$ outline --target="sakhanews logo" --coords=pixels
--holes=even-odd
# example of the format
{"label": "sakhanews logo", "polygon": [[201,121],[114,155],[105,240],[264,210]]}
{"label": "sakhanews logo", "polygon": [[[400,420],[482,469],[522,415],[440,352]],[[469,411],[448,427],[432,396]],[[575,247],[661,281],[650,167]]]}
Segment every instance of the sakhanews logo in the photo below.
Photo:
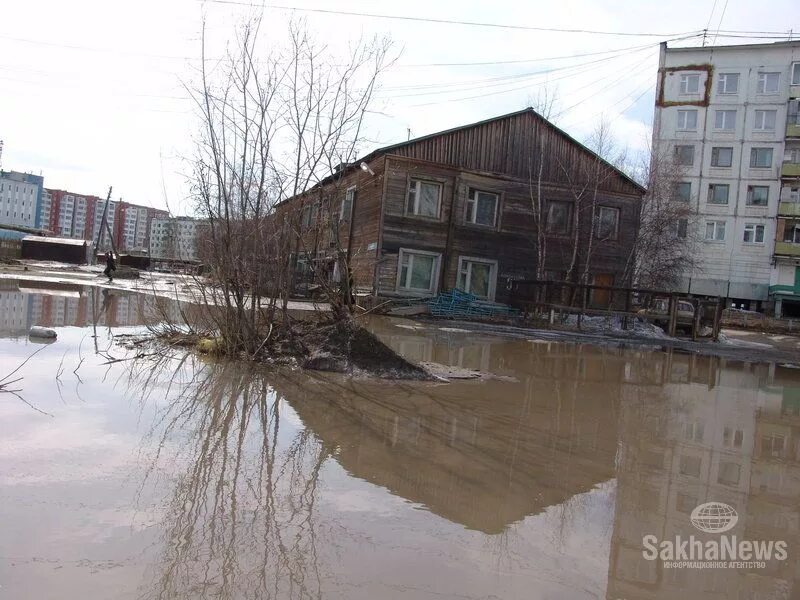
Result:
{"label": "sakhanews logo", "polygon": [[699,530],[708,533],[722,533],[734,528],[738,521],[738,514],[734,508],[726,504],[719,502],[707,502],[696,507],[692,512],[690,516],[691,523]]}
{"label": "sakhanews logo", "polygon": [[[718,539],[699,539],[693,535],[686,537],[678,535],[673,539],[660,540],[657,535],[644,535],[643,540],[643,557],[647,560],[661,560],[664,568],[765,568],[767,561],[773,560],[784,561],[788,556],[788,543],[782,540],[752,540],[740,539],[735,535],[720,535]],[[699,505],[691,512],[689,520],[696,529],[706,534],[723,534],[735,528],[739,521],[739,516],[735,508],[725,503],[712,501]]]}

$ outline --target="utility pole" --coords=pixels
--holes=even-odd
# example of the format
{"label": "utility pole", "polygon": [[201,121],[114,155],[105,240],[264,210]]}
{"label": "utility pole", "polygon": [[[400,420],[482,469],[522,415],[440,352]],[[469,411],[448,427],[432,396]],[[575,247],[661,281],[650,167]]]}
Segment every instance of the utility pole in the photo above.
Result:
{"label": "utility pole", "polygon": [[112,190],[112,186],[110,186],[108,192],[103,211],[100,227],[98,233],[92,260],[92,264],[96,264],[97,258],[97,252],[100,248],[100,240],[101,240],[104,228],[108,231],[112,246],[112,250],[116,255],[116,251],[114,247],[113,236],[107,222],[107,216]]}

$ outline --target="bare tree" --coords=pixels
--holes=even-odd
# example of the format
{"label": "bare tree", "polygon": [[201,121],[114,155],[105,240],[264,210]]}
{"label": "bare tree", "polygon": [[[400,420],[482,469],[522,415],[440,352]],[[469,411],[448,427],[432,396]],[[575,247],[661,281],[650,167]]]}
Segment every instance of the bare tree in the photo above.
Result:
{"label": "bare tree", "polygon": [[[303,217],[309,209],[320,204],[308,190],[355,157],[362,135],[363,124],[379,78],[386,64],[390,43],[386,40],[361,41],[351,47],[348,58],[327,58],[326,48],[317,46],[302,26],[290,26],[288,48],[261,54],[259,17],[242,25],[226,59],[211,69],[205,56],[206,37],[204,28],[200,87],[190,90],[202,117],[203,131],[198,143],[193,178],[198,214],[209,224],[201,249],[213,286],[200,288],[209,326],[219,333],[225,351],[258,354],[278,338],[292,337],[292,321],[287,309],[299,239],[303,246],[308,239]],[[331,295],[334,318],[346,318],[351,307],[349,288],[340,296]],[[347,282],[349,267],[337,242],[337,260]]]}
{"label": "bare tree", "polygon": [[639,210],[639,228],[632,248],[626,263],[626,277],[640,287],[659,289],[669,289],[677,285],[683,275],[693,270],[698,264],[695,251],[698,241],[697,217],[691,206],[691,200],[679,194],[679,187],[686,169],[677,164],[674,157],[667,147],[650,148],[640,157],[638,165],[634,165],[636,177],[647,189]]}

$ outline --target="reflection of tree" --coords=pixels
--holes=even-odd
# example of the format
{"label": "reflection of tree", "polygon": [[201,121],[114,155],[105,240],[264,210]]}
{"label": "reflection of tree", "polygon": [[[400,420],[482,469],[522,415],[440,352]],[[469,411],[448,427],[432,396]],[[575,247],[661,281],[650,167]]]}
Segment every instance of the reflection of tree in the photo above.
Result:
{"label": "reflection of tree", "polygon": [[139,365],[131,372],[145,394],[152,392],[156,381],[163,387],[185,390],[167,404],[152,432],[159,445],[147,477],[170,463],[169,449],[179,446],[173,461],[180,470],[165,520],[164,553],[152,588],[142,595],[146,598],[312,598],[321,596],[316,539],[315,505],[319,472],[328,454],[310,431],[301,431],[288,443],[278,443],[281,421],[280,401],[268,383],[259,374],[233,364],[198,366],[193,359],[184,359],[165,373],[166,358],[157,364]]}

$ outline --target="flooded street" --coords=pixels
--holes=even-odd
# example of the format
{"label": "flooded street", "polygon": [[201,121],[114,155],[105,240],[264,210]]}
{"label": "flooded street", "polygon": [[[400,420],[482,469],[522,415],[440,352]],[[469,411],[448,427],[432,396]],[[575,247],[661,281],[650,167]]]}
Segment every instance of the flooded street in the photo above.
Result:
{"label": "flooded street", "polygon": [[[0,392],[0,599],[334,598],[717,599],[794,599],[800,597],[800,369],[643,349],[625,349],[536,340],[510,340],[406,320],[375,318],[369,327],[405,358],[491,372],[495,379],[441,383],[374,381],[313,372],[275,371],[207,360],[177,351],[139,358],[113,342],[112,336],[134,332],[155,316],[136,296],[66,287],[49,289],[6,282],[0,292],[0,378],[38,351],[16,374],[18,395]],[[705,502],[726,503],[739,515],[732,533],[745,540],[786,541],[787,558],[765,560],[765,566],[721,569],[671,569],[642,555],[644,536],[714,538],[692,526],[691,511]],[[56,327],[59,340],[44,347],[26,337],[31,324]]]}

